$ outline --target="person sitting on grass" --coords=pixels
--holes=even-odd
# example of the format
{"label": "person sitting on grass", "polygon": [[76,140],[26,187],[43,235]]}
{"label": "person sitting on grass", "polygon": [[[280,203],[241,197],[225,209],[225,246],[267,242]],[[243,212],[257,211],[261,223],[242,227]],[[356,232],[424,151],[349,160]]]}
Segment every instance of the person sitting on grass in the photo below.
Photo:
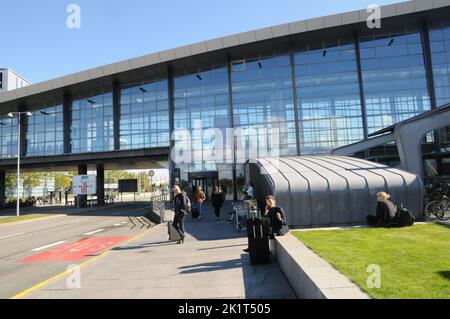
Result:
{"label": "person sitting on grass", "polygon": [[370,226],[383,227],[388,226],[393,222],[396,215],[397,209],[395,205],[390,201],[391,195],[385,192],[378,192],[377,195],[377,201],[376,216],[370,215],[367,216],[367,222]]}

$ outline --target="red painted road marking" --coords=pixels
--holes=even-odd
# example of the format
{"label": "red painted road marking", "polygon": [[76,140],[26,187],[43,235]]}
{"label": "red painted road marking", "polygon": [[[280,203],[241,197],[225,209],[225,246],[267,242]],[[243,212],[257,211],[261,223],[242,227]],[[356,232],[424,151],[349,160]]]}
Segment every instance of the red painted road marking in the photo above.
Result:
{"label": "red painted road marking", "polygon": [[58,247],[54,249],[30,256],[18,261],[27,263],[38,262],[70,261],[78,261],[90,256],[96,255],[114,245],[129,239],[129,237],[125,237],[94,237],[82,239],[78,241]]}

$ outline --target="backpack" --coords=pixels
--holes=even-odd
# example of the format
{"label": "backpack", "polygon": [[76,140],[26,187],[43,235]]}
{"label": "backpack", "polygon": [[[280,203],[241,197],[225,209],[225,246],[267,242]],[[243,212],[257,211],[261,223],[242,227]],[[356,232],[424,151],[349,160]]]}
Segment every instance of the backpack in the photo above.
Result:
{"label": "backpack", "polygon": [[402,227],[411,226],[414,224],[415,218],[413,214],[406,208],[402,208],[404,207],[397,209],[396,220],[397,218],[398,227]]}
{"label": "backpack", "polygon": [[191,213],[191,209],[192,207],[191,202],[189,198],[189,196],[187,196],[187,194],[183,192],[182,194],[186,199],[186,214],[190,214]]}

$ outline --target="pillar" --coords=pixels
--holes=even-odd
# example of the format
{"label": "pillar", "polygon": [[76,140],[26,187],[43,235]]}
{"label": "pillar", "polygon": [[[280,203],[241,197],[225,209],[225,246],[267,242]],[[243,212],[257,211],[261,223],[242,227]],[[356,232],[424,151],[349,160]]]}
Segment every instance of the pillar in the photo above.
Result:
{"label": "pillar", "polygon": [[96,179],[96,189],[97,201],[98,205],[103,206],[105,203],[105,197],[104,178],[104,165],[102,164],[97,164],[96,168],[97,172]]}
{"label": "pillar", "polygon": [[0,171],[0,208],[3,208],[5,204],[5,200],[6,182],[6,172],[4,171]]}
{"label": "pillar", "polygon": [[[87,195],[78,195],[79,207],[86,207],[87,205]],[[79,165],[78,168],[78,174],[81,175],[86,175],[87,173],[87,165]]]}

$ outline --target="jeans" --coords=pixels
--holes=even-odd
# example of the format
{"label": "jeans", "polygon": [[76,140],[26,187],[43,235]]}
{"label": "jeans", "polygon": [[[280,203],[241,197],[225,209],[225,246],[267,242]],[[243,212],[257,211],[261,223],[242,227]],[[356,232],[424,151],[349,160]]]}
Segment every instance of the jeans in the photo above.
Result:
{"label": "jeans", "polygon": [[197,204],[197,208],[199,216],[200,218],[202,215],[202,210],[203,202],[198,202]]}
{"label": "jeans", "polygon": [[182,237],[183,239],[184,237],[184,220],[185,214],[181,212],[175,212],[175,214],[172,225],[178,231]]}

